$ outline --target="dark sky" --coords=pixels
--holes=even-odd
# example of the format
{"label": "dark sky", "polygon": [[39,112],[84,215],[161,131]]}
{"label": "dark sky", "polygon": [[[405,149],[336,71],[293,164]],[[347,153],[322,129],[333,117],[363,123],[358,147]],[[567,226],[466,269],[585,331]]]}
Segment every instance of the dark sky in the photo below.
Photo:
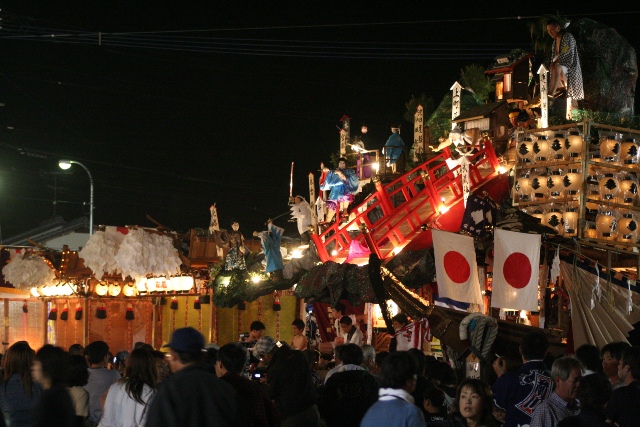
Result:
{"label": "dark sky", "polygon": [[[57,213],[69,221],[86,213],[89,188],[87,173],[77,166],[64,173],[56,166],[60,157],[82,161],[93,173],[95,184],[95,224],[151,225],[145,214],[178,231],[209,225],[209,205],[216,201],[223,226],[232,218],[239,219],[246,237],[267,218],[287,211],[290,164],[295,161],[294,193],[308,194],[305,176],[338,149],[338,121],[344,113],[352,117],[354,128],[368,124],[373,148],[382,148],[392,123],[402,123],[404,141],[412,141],[411,124],[402,121],[406,101],[422,92],[440,102],[465,65],[476,63],[486,68],[496,55],[530,46],[526,23],[539,15],[557,11],[559,3],[549,7],[535,3],[512,2],[499,6],[497,2],[342,2],[283,1],[271,2],[112,2],[50,2],[24,1],[2,2],[0,41],[0,146],[0,228],[5,238],[33,227]],[[637,50],[640,43],[636,23],[640,13],[627,11],[629,5],[571,7],[564,1],[559,12],[565,16],[588,17],[616,28]]]}

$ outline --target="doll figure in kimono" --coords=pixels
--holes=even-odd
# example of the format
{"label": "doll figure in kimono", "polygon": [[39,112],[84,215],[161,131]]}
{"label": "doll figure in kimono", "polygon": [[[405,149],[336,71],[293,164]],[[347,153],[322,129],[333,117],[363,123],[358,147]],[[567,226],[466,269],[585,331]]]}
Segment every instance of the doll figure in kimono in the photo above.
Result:
{"label": "doll figure in kimono", "polygon": [[229,248],[226,256],[224,269],[228,271],[236,269],[246,270],[245,256],[246,250],[244,246],[244,238],[242,234],[239,230],[239,223],[236,221],[232,221],[231,225],[232,231],[214,231],[214,237],[216,241],[216,244]]}
{"label": "doll figure in kimono", "polygon": [[280,246],[284,229],[275,226],[270,219],[267,223],[267,231],[257,232],[256,230],[253,235],[260,238],[262,247],[266,260],[266,267],[265,272],[268,273],[276,272],[273,274],[277,277],[282,275],[283,264],[283,260]]}
{"label": "doll figure in kimono", "polygon": [[330,190],[326,205],[328,209],[325,223],[331,223],[335,216],[338,210],[346,214],[346,208],[354,199],[354,193],[358,192],[359,184],[359,180],[353,170],[346,168],[346,158],[339,158],[338,169],[331,171],[322,164],[321,169],[327,173],[324,181],[321,185],[321,190]]}

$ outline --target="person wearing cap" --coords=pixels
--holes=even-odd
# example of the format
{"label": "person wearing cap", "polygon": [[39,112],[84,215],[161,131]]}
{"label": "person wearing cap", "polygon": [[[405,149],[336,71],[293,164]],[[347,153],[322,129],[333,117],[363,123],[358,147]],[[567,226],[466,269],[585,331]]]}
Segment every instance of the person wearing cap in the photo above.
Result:
{"label": "person wearing cap", "polygon": [[354,199],[354,193],[358,191],[359,183],[358,178],[353,170],[347,168],[345,158],[341,157],[338,162],[338,169],[331,171],[322,164],[320,169],[327,174],[325,180],[319,188],[324,191],[329,189],[330,191],[326,205],[328,209],[325,224],[331,223],[337,213],[344,211],[346,212],[346,208]]}
{"label": "person wearing cap", "polygon": [[253,349],[254,356],[260,359],[267,365],[266,372],[266,381],[269,397],[274,400],[282,419],[281,427],[295,427],[299,426],[314,427],[319,426],[320,418],[316,403],[317,397],[316,389],[311,376],[306,357],[301,351],[294,351],[285,343],[276,342],[272,337],[264,336],[258,340]]}
{"label": "person wearing cap", "polygon": [[173,332],[170,342],[165,345],[169,348],[170,360],[169,364],[173,375],[166,379],[163,386],[158,391],[149,408],[147,425],[157,427],[172,426],[188,426],[192,427],[216,425],[233,426],[244,425],[244,419],[239,410],[237,395],[233,387],[219,379],[216,375],[206,371],[200,364],[204,354],[204,338],[201,333],[192,327],[178,328]]}

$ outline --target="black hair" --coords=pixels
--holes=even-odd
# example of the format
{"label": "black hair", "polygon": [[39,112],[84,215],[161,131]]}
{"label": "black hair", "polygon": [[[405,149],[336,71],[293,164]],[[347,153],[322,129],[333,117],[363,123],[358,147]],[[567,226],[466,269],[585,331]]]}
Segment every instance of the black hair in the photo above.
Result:
{"label": "black hair", "polygon": [[523,336],[521,344],[521,352],[525,360],[534,360],[543,359],[547,352],[549,344],[547,337],[543,332],[535,331],[527,333]]}
{"label": "black hair", "polygon": [[79,355],[70,355],[69,358],[70,371],[69,382],[70,387],[78,386],[82,386],[86,385],[88,381],[89,373],[87,363],[84,357]]}
{"label": "black hair", "polygon": [[381,375],[382,376],[381,387],[386,388],[403,389],[408,381],[414,378],[417,373],[417,363],[414,357],[404,351],[398,351],[389,354],[383,361]]}
{"label": "black hair", "polygon": [[339,311],[343,314],[344,314],[346,310],[346,306],[342,303],[338,301],[338,303],[337,301],[333,307],[335,310]]}
{"label": "black hair", "polygon": [[635,347],[629,347],[623,350],[621,359],[624,365],[628,365],[632,376],[636,380],[640,379],[640,347],[633,346]]}
{"label": "black hair", "polygon": [[418,364],[418,374],[422,376],[424,375],[425,368],[426,364],[426,356],[422,350],[416,348],[412,348],[408,350],[408,353],[412,355],[416,360]]}
{"label": "black hair", "polygon": [[406,325],[409,323],[407,315],[403,313],[399,313],[394,316],[393,316],[391,320],[392,322],[395,321],[404,325]]}
{"label": "black hair", "polygon": [[341,346],[340,355],[340,359],[343,363],[345,365],[349,364],[358,365],[362,364],[363,360],[363,353],[361,348],[357,344],[349,343]]}
{"label": "black hair", "polygon": [[352,320],[348,315],[347,317],[346,315],[341,317],[339,322],[342,326],[342,324],[348,325],[352,325],[353,324]]}
{"label": "black hair", "polygon": [[345,162],[346,164],[347,160],[345,157],[340,157],[338,161],[339,162]]}
{"label": "black hair", "polygon": [[600,357],[600,352],[595,345],[588,344],[584,344],[577,349],[575,353],[575,357],[589,370],[596,372],[600,372],[602,369],[602,363]]}
{"label": "black hair", "polygon": [[630,347],[629,343],[622,341],[612,342],[607,344],[603,346],[600,352],[602,357],[608,351],[611,357],[619,361],[622,355],[623,349]]}
{"label": "black hair", "polygon": [[68,355],[62,348],[47,344],[36,352],[35,359],[41,363],[42,367],[42,375],[50,380],[52,386],[62,386],[64,387],[68,385],[70,373],[70,363]]}
{"label": "black hair", "polygon": [[217,359],[223,366],[226,370],[235,374],[240,374],[244,367],[246,360],[247,353],[246,349],[235,343],[229,343],[221,346],[217,353]]}
{"label": "black hair", "polygon": [[77,343],[70,346],[68,352],[71,355],[79,355],[83,356],[85,351],[85,348],[80,344]]}
{"label": "black hair", "polygon": [[432,406],[440,408],[444,406],[445,399],[444,395],[444,391],[440,389],[435,385],[433,381],[427,380],[425,384],[425,387],[423,391],[423,400],[429,400]]}
{"label": "black hair", "polygon": [[259,321],[253,321],[250,326],[250,331],[256,330],[259,331],[264,330],[266,329],[265,324]]}
{"label": "black hair", "polygon": [[390,353],[387,351],[381,351],[377,353],[376,352],[375,361],[376,365],[381,366],[382,366],[382,364],[386,358]]}
{"label": "black hair", "polygon": [[582,377],[578,386],[577,396],[582,408],[595,408],[602,409],[609,402],[612,392],[612,385],[606,375],[600,372],[599,372]]}
{"label": "black hair", "polygon": [[478,394],[482,401],[482,413],[478,425],[490,427],[491,426],[497,426],[498,424],[493,415],[493,400],[490,389],[485,383],[478,379],[466,378],[461,382],[456,391],[456,397],[454,405],[454,414],[459,414],[459,405],[461,393],[464,387],[468,387],[472,389],[474,393]]}
{"label": "black hair", "polygon": [[300,319],[297,318],[293,320],[292,325],[292,326],[296,326],[299,330],[304,330],[305,326],[305,322]]}
{"label": "black hair", "polygon": [[559,26],[562,30],[563,28],[563,27],[557,19],[552,19],[554,18],[547,20],[545,25],[548,26],[548,25]]}
{"label": "black hair", "polygon": [[102,362],[109,352],[109,347],[107,343],[103,341],[94,341],[88,345],[85,349],[85,353],[88,358],[90,364],[97,364]]}
{"label": "black hair", "polygon": [[455,372],[451,366],[445,362],[441,361],[436,362],[427,364],[426,369],[427,378],[431,378],[439,384],[442,385],[452,385],[456,384],[456,377]]}

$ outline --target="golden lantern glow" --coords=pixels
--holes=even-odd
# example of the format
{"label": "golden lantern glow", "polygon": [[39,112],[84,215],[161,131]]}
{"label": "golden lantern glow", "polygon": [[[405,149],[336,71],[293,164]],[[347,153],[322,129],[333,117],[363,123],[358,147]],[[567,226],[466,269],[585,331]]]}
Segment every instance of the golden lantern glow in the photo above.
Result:
{"label": "golden lantern glow", "polygon": [[538,168],[536,169],[532,169],[530,173],[530,178],[531,186],[533,190],[533,197],[536,201],[543,202],[547,200],[548,196],[547,180],[548,178],[546,174],[546,168]]}
{"label": "golden lantern glow", "polygon": [[587,238],[597,238],[597,234],[596,223],[592,221],[587,221],[584,231],[584,237]]}
{"label": "golden lantern glow", "polygon": [[115,283],[111,283],[108,287],[108,294],[113,297],[114,297],[118,296],[121,292],[121,288],[119,284]]}
{"label": "golden lantern glow", "polygon": [[550,142],[550,148],[551,158],[557,161],[564,160],[565,142],[566,141],[565,134],[561,132],[556,132]]}
{"label": "golden lantern glow", "polygon": [[522,140],[517,143],[516,150],[517,155],[521,160],[523,162],[528,163],[533,161],[534,157],[534,145],[531,136],[525,136]]}
{"label": "golden lantern glow", "polygon": [[636,199],[638,191],[638,184],[637,180],[634,175],[629,174],[625,174],[619,182],[620,190],[620,194],[619,198],[621,203],[627,205],[633,205]]}
{"label": "golden lantern glow", "polygon": [[103,296],[107,295],[109,289],[107,284],[104,282],[100,282],[96,285],[95,289],[95,293],[100,296]]}
{"label": "golden lantern glow", "polygon": [[31,296],[35,297],[39,297],[40,295],[37,287],[32,287],[30,290],[30,292]]}
{"label": "golden lantern glow", "polygon": [[152,277],[147,279],[145,284],[147,292],[155,292],[157,289],[156,285],[157,283],[157,279]]}
{"label": "golden lantern glow", "polygon": [[563,217],[563,232],[564,236],[571,237],[577,235],[579,219],[579,215],[578,208],[577,204],[570,203],[565,210]]}
{"label": "golden lantern glow", "polygon": [[610,136],[605,136],[600,139],[600,155],[602,161],[611,162],[617,163],[620,158],[620,142],[612,135],[608,135]]}
{"label": "golden lantern glow", "polygon": [[620,146],[620,164],[625,165],[632,165],[638,163],[638,143],[635,138],[631,137],[626,137]]}
{"label": "golden lantern glow", "polygon": [[136,279],[136,287],[139,293],[140,292],[146,292],[147,290],[146,284],[147,280],[147,278],[145,277],[139,277],[137,278]]}
{"label": "golden lantern glow", "polygon": [[538,161],[548,161],[550,154],[550,146],[549,137],[546,135],[540,135],[537,140],[533,143],[534,159]]}
{"label": "golden lantern glow", "polygon": [[560,169],[552,170],[547,180],[547,187],[549,191],[549,198],[554,199],[562,196],[564,189],[563,177]]}
{"label": "golden lantern glow", "polygon": [[572,196],[578,194],[582,186],[582,175],[579,168],[570,168],[564,176],[563,182],[565,189],[567,195]]}
{"label": "golden lantern glow", "polygon": [[615,174],[611,173],[605,173],[600,177],[599,182],[599,188],[601,200],[608,200],[612,201],[618,195],[620,191],[620,187],[619,182]]}
{"label": "golden lantern glow", "polygon": [[516,180],[516,184],[514,189],[519,200],[523,202],[531,201],[534,192],[531,186],[531,179],[527,173]]}
{"label": "golden lantern glow", "polygon": [[622,214],[622,218],[618,222],[617,226],[618,236],[618,241],[629,243],[636,243],[638,235],[638,224],[634,216],[631,212],[627,211]]}
{"label": "golden lantern glow", "polygon": [[136,288],[133,283],[128,283],[124,285],[122,292],[125,297],[130,297],[134,296],[136,292]]}
{"label": "golden lantern glow", "polygon": [[558,235],[563,235],[563,214],[562,209],[556,207],[552,207],[545,215],[544,224],[551,228],[552,228],[556,231]]}
{"label": "golden lantern glow", "polygon": [[580,157],[582,153],[584,144],[584,140],[580,134],[577,130],[571,130],[565,141],[565,151],[567,159],[576,159]]}
{"label": "golden lantern glow", "polygon": [[600,238],[610,240],[614,240],[617,236],[616,230],[617,222],[616,218],[613,212],[609,211],[603,211],[596,216],[597,237]]}

